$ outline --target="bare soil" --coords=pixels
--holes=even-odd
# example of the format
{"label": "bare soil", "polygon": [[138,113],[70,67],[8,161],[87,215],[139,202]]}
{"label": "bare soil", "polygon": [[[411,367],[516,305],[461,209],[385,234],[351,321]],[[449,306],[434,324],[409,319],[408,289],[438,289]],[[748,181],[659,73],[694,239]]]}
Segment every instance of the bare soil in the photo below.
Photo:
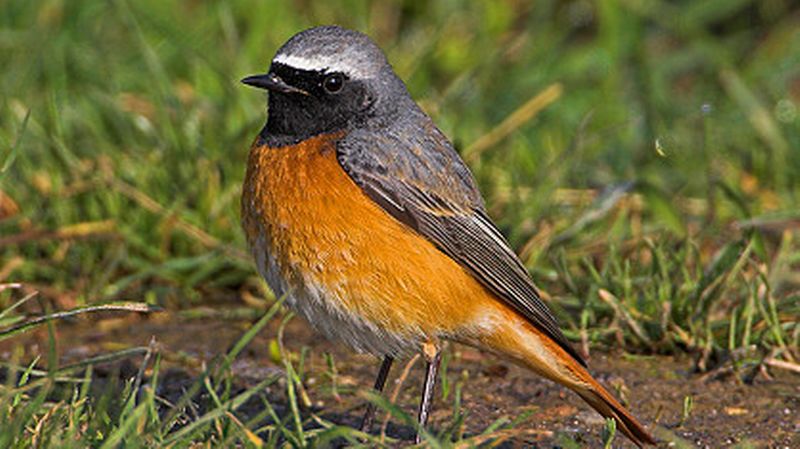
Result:
{"label": "bare soil", "polygon": [[[759,374],[750,385],[742,383],[733,376],[710,376],[692,372],[693,362],[689,357],[651,356],[593,353],[589,361],[591,372],[618,396],[663,441],[659,447],[723,448],[748,443],[745,447],[800,448],[800,376],[785,372],[771,371],[771,379]],[[584,447],[601,447],[602,418],[571,392],[509,363],[466,347],[451,345],[445,373],[451,394],[444,400],[440,383],[431,420],[434,430],[452,423],[455,384],[462,383],[462,409],[466,416],[464,434],[480,433],[498,418],[528,416],[510,431],[497,433],[505,438],[501,447],[554,448],[566,446],[567,436]],[[250,323],[217,319],[183,320],[165,312],[153,317],[114,319],[58,325],[59,353],[64,364],[122,346],[146,346],[154,336],[165,359],[159,394],[176,399],[197,374],[202,361],[208,362],[224,353],[240,336]],[[345,347],[324,340],[300,319],[293,319],[286,328],[283,341],[287,349],[298,354],[303,346],[309,347],[305,370],[305,384],[314,412],[336,423],[358,425],[365,404],[356,391],[371,387],[380,362],[372,357],[355,354]],[[270,358],[268,347],[278,333],[277,319],[252,342],[232,367],[240,388],[250,386],[283,367]],[[422,364],[418,359],[400,387],[396,384],[408,361],[396,361],[385,392],[388,397],[397,389],[397,404],[410,414],[415,414],[422,377]],[[46,333],[35,333],[14,343],[25,350],[23,361],[45,352]],[[96,374],[122,376],[136,369],[140,360],[98,368]],[[392,420],[386,431],[392,438],[411,439],[413,430]],[[276,386],[267,394],[280,412],[286,402],[282,387]],[[334,356],[338,396],[334,394],[324,353]],[[0,345],[0,359],[9,360],[13,349],[9,341]],[[685,397],[692,397],[693,406],[686,419],[682,419]],[[258,413],[258,403],[239,411],[244,415]],[[620,436],[615,440],[615,447],[635,447]],[[379,432],[384,417],[379,413],[373,432]]]}

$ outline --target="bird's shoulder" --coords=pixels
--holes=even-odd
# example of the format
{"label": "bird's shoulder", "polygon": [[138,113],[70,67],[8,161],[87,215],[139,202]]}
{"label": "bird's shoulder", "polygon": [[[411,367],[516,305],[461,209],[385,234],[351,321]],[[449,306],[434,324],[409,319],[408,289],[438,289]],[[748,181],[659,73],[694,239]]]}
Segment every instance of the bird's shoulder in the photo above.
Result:
{"label": "bird's shoulder", "polygon": [[432,207],[437,204],[460,212],[484,211],[484,203],[471,172],[446,137],[426,115],[416,116],[401,120],[380,129],[360,129],[349,133],[336,144],[337,158],[345,171],[362,187],[381,188],[382,192],[376,193],[391,196],[403,194],[421,195],[423,201],[430,202]]}

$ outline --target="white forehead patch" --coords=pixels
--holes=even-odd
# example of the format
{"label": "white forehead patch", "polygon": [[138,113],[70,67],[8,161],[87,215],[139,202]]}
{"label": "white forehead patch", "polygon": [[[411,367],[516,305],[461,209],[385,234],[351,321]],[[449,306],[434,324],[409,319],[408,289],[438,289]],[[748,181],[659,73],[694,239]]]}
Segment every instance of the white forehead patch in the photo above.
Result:
{"label": "white forehead patch", "polygon": [[342,58],[338,58],[327,55],[318,55],[311,57],[307,57],[288,54],[277,54],[272,62],[281,64],[302,70],[328,72],[338,72],[343,73],[354,79],[362,79],[367,77],[366,73],[356,67],[347,66],[343,63]]}

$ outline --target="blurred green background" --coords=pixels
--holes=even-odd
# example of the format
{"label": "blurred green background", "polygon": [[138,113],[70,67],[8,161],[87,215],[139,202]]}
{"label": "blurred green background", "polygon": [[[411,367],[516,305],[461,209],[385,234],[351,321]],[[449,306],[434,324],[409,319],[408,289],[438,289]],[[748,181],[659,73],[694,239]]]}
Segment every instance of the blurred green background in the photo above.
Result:
{"label": "blurred green background", "polygon": [[[608,323],[620,323],[630,347],[668,352],[676,347],[738,346],[764,340],[767,347],[791,348],[798,340],[800,145],[800,6],[789,0],[717,0],[668,2],[659,0],[443,2],[290,1],[156,1],[4,0],[0,14],[0,282],[23,282],[63,308],[113,300],[141,300],[175,309],[216,302],[223,308],[243,305],[242,296],[257,283],[239,226],[238,202],[248,146],[265,120],[265,95],[238,84],[243,76],[264,71],[276,49],[293,34],[312,25],[334,23],[366,32],[378,42],[409,89],[469,161],[493,215],[554,305],[570,337],[601,341],[608,335]],[[10,293],[0,293],[0,310],[12,302]]]}
{"label": "blurred green background", "polygon": [[[318,423],[297,405],[311,407],[304,384],[309,337],[282,347],[283,321],[276,337],[247,354],[242,351],[277,314],[278,304],[263,315],[272,298],[254,272],[239,225],[239,199],[248,148],[266,119],[265,94],[239,84],[241,77],[265,71],[276,49],[294,33],[313,25],[334,23],[366,32],[378,42],[413,95],[455,144],[473,170],[492,215],[533,274],[568,337],[583,351],[605,347],[647,354],[691,354],[635,366],[650,381],[635,387],[647,397],[658,395],[658,371],[681,377],[688,365],[711,376],[732,374],[739,383],[798,370],[800,331],[800,4],[794,0],[413,1],[327,1],[1,0],[0,11],[0,343],[0,447],[191,447],[210,446],[274,447],[283,439],[301,448],[344,436],[354,443],[363,437],[352,429]],[[687,376],[683,410],[675,399],[663,416],[684,416],[671,429],[693,440],[705,434],[715,446],[745,438],[739,447],[749,447],[750,424],[731,429],[699,419],[676,431],[689,417],[699,376]],[[48,319],[88,313],[86,307],[117,301],[145,302],[166,309],[166,313],[104,321],[79,320],[69,331],[29,332]],[[208,353],[219,355],[230,338],[209,334],[211,321],[233,331],[249,329],[217,362],[180,352],[180,345],[119,341],[120,336],[156,324],[159,341],[213,340]],[[466,369],[453,381],[453,422],[436,435],[444,448],[465,437],[460,400]],[[766,438],[789,438],[789,420],[782,435],[774,422],[792,419],[773,403],[766,422],[758,410],[747,416]],[[328,370],[318,387],[339,401],[336,366],[349,373],[364,362],[324,355]],[[263,393],[280,377],[290,412],[279,419]],[[158,381],[161,357],[168,363],[203,373]],[[266,369],[244,393],[234,387],[250,363]],[[108,361],[133,358],[134,373],[108,378]],[[662,406],[650,414],[661,437],[680,447],[693,447],[657,422]],[[190,406],[206,392],[217,401],[200,418]],[[261,402],[251,416],[237,408],[256,395]],[[342,384],[342,398],[361,402],[355,386]],[[192,384],[169,404],[163,391]],[[562,447],[585,447],[568,436],[557,440]],[[142,310],[141,304],[114,305],[121,310]],[[485,431],[505,428],[501,417]],[[27,346],[23,331],[40,343]],[[739,423],[720,413],[720,422]],[[404,420],[395,408],[392,421]]]}

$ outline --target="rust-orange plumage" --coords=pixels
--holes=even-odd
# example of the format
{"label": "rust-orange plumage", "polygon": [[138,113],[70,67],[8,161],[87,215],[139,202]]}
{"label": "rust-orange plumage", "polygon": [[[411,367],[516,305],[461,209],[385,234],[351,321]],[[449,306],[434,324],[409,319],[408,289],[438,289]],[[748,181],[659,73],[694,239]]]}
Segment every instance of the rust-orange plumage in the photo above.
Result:
{"label": "rust-orange plumage", "polygon": [[[243,221],[249,242],[257,242],[261,236],[268,236],[263,243],[262,252],[273,254],[290,291],[316,288],[332,292],[313,308],[334,309],[343,315],[353,315],[403,340],[435,340],[444,332],[454,336],[467,330],[462,327],[480,317],[487,293],[483,287],[456,263],[427,240],[389,215],[360,189],[339,166],[331,137],[321,135],[296,145],[280,148],[256,146],[252,149],[244,188],[245,198]],[[362,349],[387,343],[354,340],[349,343]],[[420,275],[421,269],[439,274],[435,276]]]}
{"label": "rust-orange plumage", "polygon": [[[415,105],[377,47],[364,35],[336,27],[318,27],[298,34],[278,51],[269,74],[247,78],[243,82],[270,90],[270,119],[250,151],[242,199],[242,222],[259,270],[276,294],[287,296],[287,303],[327,336],[342,339],[356,349],[385,357],[376,387],[381,389],[393,357],[420,350],[427,355],[428,369],[419,420],[424,426],[442,340],[453,340],[496,353],[570,388],[606,417],[615,418],[620,429],[638,445],[655,442],[642,425],[587,372],[584,361],[565,339],[523,267],[489,219],[471,175],[442,134]],[[368,430],[372,411],[367,411],[364,427]]]}

